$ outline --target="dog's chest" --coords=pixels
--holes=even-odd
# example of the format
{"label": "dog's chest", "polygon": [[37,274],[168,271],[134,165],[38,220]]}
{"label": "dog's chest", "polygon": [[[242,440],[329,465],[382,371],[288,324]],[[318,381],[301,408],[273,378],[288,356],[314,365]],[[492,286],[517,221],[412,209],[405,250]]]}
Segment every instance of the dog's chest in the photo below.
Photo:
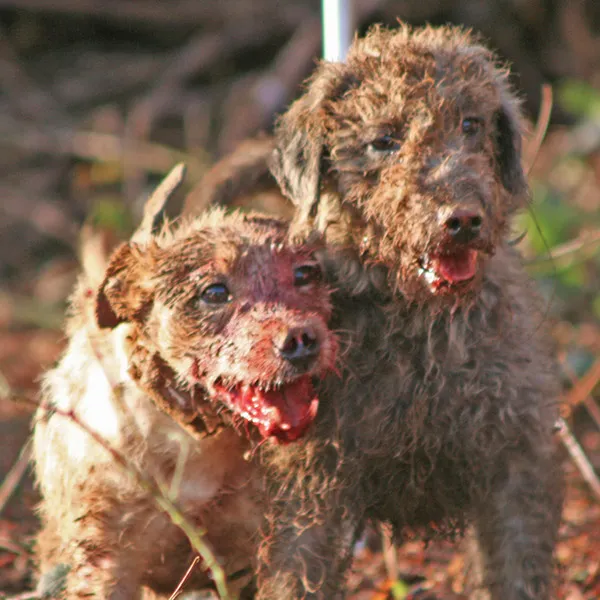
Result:
{"label": "dog's chest", "polygon": [[[170,422],[172,430],[168,432],[168,427],[161,427],[164,443],[161,448],[154,447],[154,452],[158,453],[157,461],[163,464],[163,477],[171,483],[171,491],[183,508],[192,510],[196,507],[200,507],[212,502],[219,504],[224,496],[253,493],[254,481],[258,479],[254,463],[244,460],[244,454],[247,448],[247,441],[242,438],[232,429],[225,429],[214,435],[200,440],[191,439],[186,433],[175,429],[176,425]],[[161,461],[160,455],[168,448]]]}

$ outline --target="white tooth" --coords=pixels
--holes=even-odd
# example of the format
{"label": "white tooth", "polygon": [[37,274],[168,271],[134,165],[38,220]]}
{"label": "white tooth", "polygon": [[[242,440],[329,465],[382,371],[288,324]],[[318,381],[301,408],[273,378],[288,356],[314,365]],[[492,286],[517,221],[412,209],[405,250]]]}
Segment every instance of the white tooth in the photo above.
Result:
{"label": "white tooth", "polygon": [[181,395],[176,389],[170,386],[167,386],[167,390],[171,397],[177,401],[180,407],[184,408],[188,405],[186,398]]}
{"label": "white tooth", "polygon": [[428,284],[432,284],[438,279],[437,275],[433,272],[429,271],[425,271],[424,270],[423,275]]}

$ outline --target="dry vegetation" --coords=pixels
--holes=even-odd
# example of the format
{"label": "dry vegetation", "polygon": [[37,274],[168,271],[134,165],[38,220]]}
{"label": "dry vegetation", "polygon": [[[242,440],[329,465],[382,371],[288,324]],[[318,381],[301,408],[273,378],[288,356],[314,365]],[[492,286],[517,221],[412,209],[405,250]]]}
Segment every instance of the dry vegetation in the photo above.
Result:
{"label": "dry vegetation", "polygon": [[[31,542],[38,523],[32,511],[38,497],[25,470],[30,412],[40,372],[52,364],[62,347],[61,325],[65,299],[77,275],[76,251],[80,226],[88,221],[103,229],[108,246],[128,233],[148,191],[173,164],[183,159],[189,166],[189,184],[196,182],[208,164],[249,134],[271,127],[273,116],[296,95],[299,82],[310,72],[320,45],[318,2],[264,0],[88,1],[0,0],[0,196],[0,392],[0,596],[22,594],[31,584]],[[373,20],[392,24],[397,16],[414,23],[451,21],[475,27],[513,64],[531,116],[538,114],[541,85],[549,81],[556,91],[551,125],[531,173],[532,203],[514,233],[527,232],[520,246],[548,302],[547,316],[560,349],[564,390],[564,420],[597,470],[600,466],[600,94],[600,6],[596,0],[471,0],[459,3],[448,0],[354,0],[362,29]],[[408,542],[397,555],[391,548],[382,553],[379,534],[371,533],[358,549],[351,583],[353,600],[462,598],[463,558],[448,544]],[[565,449],[565,467],[569,484],[557,554],[560,567],[560,600],[592,600],[600,597],[600,501]]]}

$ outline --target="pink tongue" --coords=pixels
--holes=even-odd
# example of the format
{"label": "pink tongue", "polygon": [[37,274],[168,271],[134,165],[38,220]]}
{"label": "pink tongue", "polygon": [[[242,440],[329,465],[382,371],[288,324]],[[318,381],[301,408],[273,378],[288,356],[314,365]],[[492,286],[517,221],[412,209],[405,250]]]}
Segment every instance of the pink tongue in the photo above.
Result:
{"label": "pink tongue", "polygon": [[467,249],[460,250],[448,255],[439,255],[437,258],[438,274],[444,279],[450,283],[465,281],[471,279],[475,276],[477,265],[477,250]]}
{"label": "pink tongue", "polygon": [[226,396],[232,409],[257,425],[262,435],[266,437],[274,436],[283,442],[291,442],[303,435],[316,416],[318,403],[310,377],[305,376],[277,390],[265,391],[253,386],[246,386],[227,392]]}

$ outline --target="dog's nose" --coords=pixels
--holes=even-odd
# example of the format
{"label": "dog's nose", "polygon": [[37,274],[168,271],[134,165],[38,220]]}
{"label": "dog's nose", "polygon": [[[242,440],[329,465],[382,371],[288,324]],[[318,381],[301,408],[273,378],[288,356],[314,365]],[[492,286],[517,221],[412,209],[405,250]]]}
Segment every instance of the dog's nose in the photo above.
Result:
{"label": "dog's nose", "polygon": [[443,225],[446,232],[455,242],[463,244],[471,242],[479,237],[483,223],[483,218],[481,214],[474,211],[456,210],[444,221]]}
{"label": "dog's nose", "polygon": [[281,356],[295,367],[302,370],[308,370],[318,357],[320,346],[319,340],[317,335],[313,328],[309,326],[292,328],[288,333],[282,345],[279,349]]}

